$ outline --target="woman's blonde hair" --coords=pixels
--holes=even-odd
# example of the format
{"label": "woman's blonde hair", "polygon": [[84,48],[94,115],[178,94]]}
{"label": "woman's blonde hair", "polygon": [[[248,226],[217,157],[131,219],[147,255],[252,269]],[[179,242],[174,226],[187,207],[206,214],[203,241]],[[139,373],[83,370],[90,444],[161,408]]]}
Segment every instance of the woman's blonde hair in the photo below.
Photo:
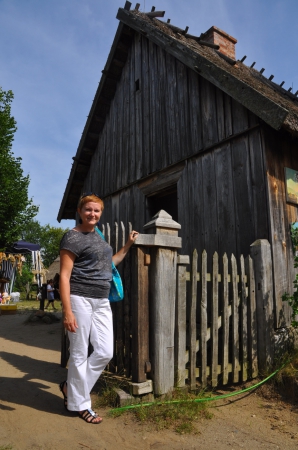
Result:
{"label": "woman's blonde hair", "polygon": [[83,205],[89,202],[93,202],[97,203],[101,205],[101,209],[103,212],[104,208],[104,203],[102,199],[96,194],[92,193],[88,193],[86,194],[82,194],[82,195],[79,200],[77,208],[80,209],[84,206]]}

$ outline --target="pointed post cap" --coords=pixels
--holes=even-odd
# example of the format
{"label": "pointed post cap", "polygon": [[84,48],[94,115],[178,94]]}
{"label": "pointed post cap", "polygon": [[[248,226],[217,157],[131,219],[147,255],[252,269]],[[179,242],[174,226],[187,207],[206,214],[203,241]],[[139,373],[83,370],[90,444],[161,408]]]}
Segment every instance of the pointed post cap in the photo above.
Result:
{"label": "pointed post cap", "polygon": [[167,211],[161,210],[156,214],[154,215],[151,221],[144,225],[144,230],[155,229],[155,233],[158,234],[173,234],[177,236],[178,232],[177,230],[181,229],[181,225],[172,219],[172,218],[173,217],[166,212]]}

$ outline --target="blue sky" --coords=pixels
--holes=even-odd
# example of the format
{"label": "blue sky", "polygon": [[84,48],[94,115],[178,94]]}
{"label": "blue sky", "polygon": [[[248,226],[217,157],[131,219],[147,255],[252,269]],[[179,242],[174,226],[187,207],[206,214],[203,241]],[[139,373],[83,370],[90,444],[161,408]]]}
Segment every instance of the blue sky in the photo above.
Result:
{"label": "blue sky", "polygon": [[[63,221],[59,225],[56,219],[71,167],[86,120],[118,25],[116,17],[118,8],[124,6],[125,0],[0,0],[0,86],[5,90],[11,89],[14,93],[12,112],[17,122],[18,129],[13,146],[14,155],[22,157],[23,174],[30,174],[29,194],[40,209],[37,219],[43,226],[48,223],[53,226],[72,227],[73,221]],[[295,93],[298,89],[297,57],[298,53],[297,0],[212,0],[207,1],[195,0],[182,1],[174,0],[139,0],[141,11],[150,11],[153,5],[159,10],[166,10],[164,21],[170,17],[172,24],[185,28],[189,25],[189,33],[199,35],[214,25],[222,29],[237,39],[236,57],[240,59],[247,54],[246,64],[250,65],[256,60],[256,70],[265,69],[264,76],[274,75],[274,81],[280,83],[285,80],[284,89],[291,87]]]}

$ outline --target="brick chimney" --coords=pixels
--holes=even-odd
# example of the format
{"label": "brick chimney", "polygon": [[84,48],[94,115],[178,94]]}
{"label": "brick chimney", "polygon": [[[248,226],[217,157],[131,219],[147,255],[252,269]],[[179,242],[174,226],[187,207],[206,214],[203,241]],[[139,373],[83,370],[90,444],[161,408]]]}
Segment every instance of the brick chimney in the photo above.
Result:
{"label": "brick chimney", "polygon": [[236,59],[235,49],[235,45],[237,42],[237,40],[220,29],[214,26],[213,26],[199,37],[207,42],[218,45],[220,46],[219,51],[223,54],[234,60]]}

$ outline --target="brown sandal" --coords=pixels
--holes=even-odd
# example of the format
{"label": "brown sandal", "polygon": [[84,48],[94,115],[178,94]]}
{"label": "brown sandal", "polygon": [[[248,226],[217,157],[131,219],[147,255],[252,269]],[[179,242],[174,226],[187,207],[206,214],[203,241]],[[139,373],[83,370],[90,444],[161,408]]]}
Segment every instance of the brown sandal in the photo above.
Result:
{"label": "brown sandal", "polygon": [[[102,422],[103,419],[99,417],[97,413],[96,413],[91,409],[87,409],[83,411],[78,413],[79,417],[81,418],[88,423],[94,424],[98,424]],[[96,421],[94,420],[98,418],[100,418],[100,421]]]}

